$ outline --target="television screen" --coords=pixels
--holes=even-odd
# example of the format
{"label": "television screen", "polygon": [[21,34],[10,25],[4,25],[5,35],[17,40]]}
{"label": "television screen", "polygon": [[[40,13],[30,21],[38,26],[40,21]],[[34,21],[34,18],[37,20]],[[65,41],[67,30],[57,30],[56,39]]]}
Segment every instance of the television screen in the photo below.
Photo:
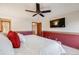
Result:
{"label": "television screen", "polygon": [[58,18],[60,19],[51,20],[50,22],[50,26],[51,28],[56,27],[65,27],[65,18]]}

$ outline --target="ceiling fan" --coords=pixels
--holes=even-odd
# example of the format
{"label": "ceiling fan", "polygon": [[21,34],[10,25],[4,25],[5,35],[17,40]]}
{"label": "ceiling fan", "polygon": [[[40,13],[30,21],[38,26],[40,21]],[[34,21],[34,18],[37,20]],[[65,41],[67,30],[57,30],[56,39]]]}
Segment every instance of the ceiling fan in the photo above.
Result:
{"label": "ceiling fan", "polygon": [[41,13],[46,13],[51,12],[51,10],[47,10],[41,11],[40,8],[40,4],[38,3],[36,3],[36,11],[28,10],[24,10],[26,11],[35,13],[33,16],[33,17],[37,15],[38,14],[43,17],[45,16]]}

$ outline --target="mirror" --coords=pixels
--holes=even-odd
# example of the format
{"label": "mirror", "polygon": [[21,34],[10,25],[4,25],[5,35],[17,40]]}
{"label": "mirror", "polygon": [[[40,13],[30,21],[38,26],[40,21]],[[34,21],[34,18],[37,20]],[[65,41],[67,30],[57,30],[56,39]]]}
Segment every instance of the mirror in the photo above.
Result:
{"label": "mirror", "polygon": [[34,35],[37,35],[37,23],[36,22],[32,22],[32,31]]}
{"label": "mirror", "polygon": [[0,18],[0,32],[7,33],[9,33],[7,32],[11,30],[11,21],[7,19],[3,18]]}
{"label": "mirror", "polygon": [[10,25],[11,25],[10,22],[11,21],[2,21],[2,32],[4,33],[8,33],[8,30],[9,32],[11,28]]}

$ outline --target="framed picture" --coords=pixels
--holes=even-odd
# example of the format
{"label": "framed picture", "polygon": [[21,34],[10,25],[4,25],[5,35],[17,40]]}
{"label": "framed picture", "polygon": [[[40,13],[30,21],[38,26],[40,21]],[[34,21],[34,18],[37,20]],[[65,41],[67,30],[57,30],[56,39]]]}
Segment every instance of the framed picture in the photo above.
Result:
{"label": "framed picture", "polygon": [[50,28],[61,28],[59,27],[64,28],[65,26],[65,18],[57,18],[59,19],[51,20],[50,23]]}

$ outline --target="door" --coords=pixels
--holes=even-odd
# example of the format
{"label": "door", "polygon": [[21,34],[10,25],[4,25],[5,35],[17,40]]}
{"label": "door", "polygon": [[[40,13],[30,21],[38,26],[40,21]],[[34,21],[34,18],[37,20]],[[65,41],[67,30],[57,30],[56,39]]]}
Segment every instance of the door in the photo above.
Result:
{"label": "door", "polygon": [[0,32],[2,32],[2,23],[0,19]]}
{"label": "door", "polygon": [[42,23],[40,22],[41,23],[37,23],[37,35],[41,36],[42,34]]}

